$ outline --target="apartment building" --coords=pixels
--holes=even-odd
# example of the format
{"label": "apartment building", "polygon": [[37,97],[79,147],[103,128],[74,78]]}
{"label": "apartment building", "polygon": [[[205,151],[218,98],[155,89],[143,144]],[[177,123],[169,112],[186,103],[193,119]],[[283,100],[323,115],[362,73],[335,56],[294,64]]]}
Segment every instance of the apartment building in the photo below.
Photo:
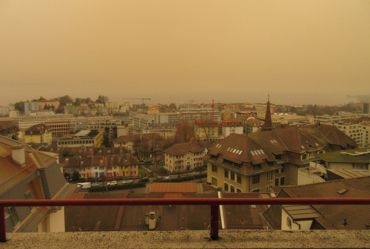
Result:
{"label": "apartment building", "polygon": [[111,116],[98,116],[96,117],[76,117],[73,119],[71,121],[73,125],[75,131],[80,130],[89,129],[96,130],[100,130],[104,131],[104,133],[109,142],[113,142],[114,139],[117,138],[118,131],[118,127],[122,125],[122,121]]}
{"label": "apartment building", "polygon": [[88,147],[92,147],[99,148],[102,144],[104,139],[104,135],[103,131],[95,130],[82,130],[72,135],[67,137],[59,138],[57,141],[57,147],[60,148],[69,148]]}
{"label": "apartment building", "polygon": [[114,180],[123,179],[129,177],[140,177],[140,167],[139,162],[136,157],[129,153],[124,153],[106,154],[104,153],[100,155],[96,154],[85,156],[68,158],[64,160],[64,166],[63,171],[68,174],[73,174],[74,172],[78,172],[81,178],[85,180],[97,180],[101,179],[108,180]]}
{"label": "apartment building", "polygon": [[221,189],[226,192],[265,192],[270,190],[275,184],[275,179],[277,179],[277,175],[282,166],[264,151],[265,150],[246,135],[232,134],[230,136],[220,141],[212,147],[210,149],[207,162],[207,182],[213,186]]}
{"label": "apartment building", "polygon": [[221,134],[222,138],[224,138],[232,134],[243,134],[244,132],[244,127],[242,122],[237,120],[232,120],[228,121],[225,121],[221,122]]}
{"label": "apartment building", "polygon": [[366,119],[357,119],[345,122],[339,122],[333,124],[340,130],[353,139],[359,147],[363,148],[370,147],[370,118]]}
{"label": "apartment building", "polygon": [[221,127],[219,122],[210,120],[196,120],[194,124],[194,132],[195,138],[199,141],[213,141],[218,140],[222,138],[222,133]]}
{"label": "apartment building", "polygon": [[[5,137],[0,136],[0,199],[27,199],[31,198],[42,199],[53,199],[64,198],[74,192],[75,186],[66,183],[55,158],[46,153],[35,150],[25,144],[19,142]],[[65,232],[64,219],[64,208],[56,208],[46,207],[42,208],[16,207],[6,207],[5,212],[6,231],[11,232]]]}
{"label": "apartment building", "polygon": [[165,168],[170,172],[180,172],[189,171],[204,165],[204,161],[207,151],[205,148],[196,142],[192,141],[187,143],[179,143],[172,146],[165,150]]}
{"label": "apartment building", "polygon": [[38,124],[31,127],[24,131],[19,132],[19,139],[23,142],[27,144],[46,144],[50,145],[52,142],[52,133],[47,129],[46,125],[42,124]]}
{"label": "apartment building", "polygon": [[218,111],[208,107],[185,106],[184,106],[179,108],[179,111],[180,115],[179,119],[183,121],[192,121],[190,122],[197,120],[208,120],[221,121],[222,117],[222,113]]}

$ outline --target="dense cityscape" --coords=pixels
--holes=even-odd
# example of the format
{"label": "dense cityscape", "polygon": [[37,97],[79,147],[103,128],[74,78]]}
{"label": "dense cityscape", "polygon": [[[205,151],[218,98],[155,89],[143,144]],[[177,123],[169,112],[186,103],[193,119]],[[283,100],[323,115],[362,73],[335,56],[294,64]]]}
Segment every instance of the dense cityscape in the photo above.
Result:
{"label": "dense cityscape", "polygon": [[75,1],[57,0],[0,0],[0,249],[180,249],[253,248],[276,249],[370,248],[370,0],[315,0],[104,0]]}
{"label": "dense cityscape", "polygon": [[[16,198],[98,198],[190,197],[232,197],[236,193],[242,197],[306,197],[337,196],[356,197],[369,194],[370,160],[370,127],[369,102],[364,101],[336,107],[338,109],[351,107],[352,111],[338,111],[331,115],[313,115],[302,106],[278,106],[267,99],[265,103],[220,103],[213,101],[206,104],[150,104],[150,98],[139,98],[121,103],[111,102],[107,96],[99,96],[96,100],[65,97],[50,99],[41,98],[30,101],[22,101],[2,109],[0,121],[1,147],[1,196]],[[34,212],[15,208],[7,209],[7,227],[8,231],[84,231],[107,230],[150,230],[207,229],[209,216],[195,213],[193,206],[179,207],[142,207],[126,207],[123,215],[120,207],[91,208],[69,207],[53,213],[42,209],[36,218]],[[222,228],[303,230],[320,229],[369,229],[367,206],[356,209],[358,216],[352,216],[353,209],[334,206],[321,210],[320,206],[302,206],[309,214],[300,219],[295,208],[271,206],[244,207],[232,206],[222,207]],[[167,208],[174,209],[181,219],[174,218]],[[143,218],[150,217],[151,223]],[[316,106],[318,112],[323,108]]]}

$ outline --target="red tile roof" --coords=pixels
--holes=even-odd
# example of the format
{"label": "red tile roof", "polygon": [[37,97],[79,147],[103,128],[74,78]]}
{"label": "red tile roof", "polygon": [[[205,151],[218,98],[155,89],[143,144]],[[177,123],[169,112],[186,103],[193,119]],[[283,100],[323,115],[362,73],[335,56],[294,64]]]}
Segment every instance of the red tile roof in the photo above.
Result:
{"label": "red tile roof", "polygon": [[184,155],[187,153],[200,153],[204,151],[206,149],[198,143],[194,141],[190,142],[184,143],[178,143],[173,145],[167,149],[166,148],[165,153],[172,155]]}
{"label": "red tile roof", "polygon": [[183,182],[181,183],[153,183],[149,185],[149,192],[152,193],[196,193],[198,190],[197,183],[189,182]]}

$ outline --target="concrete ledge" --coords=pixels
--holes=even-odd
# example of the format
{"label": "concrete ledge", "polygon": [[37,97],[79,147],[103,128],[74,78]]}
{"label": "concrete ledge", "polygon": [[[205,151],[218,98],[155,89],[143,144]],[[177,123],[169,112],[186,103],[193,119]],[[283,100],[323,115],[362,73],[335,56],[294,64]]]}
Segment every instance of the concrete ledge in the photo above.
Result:
{"label": "concrete ledge", "polygon": [[58,249],[62,248],[75,249],[95,248],[100,249],[105,248],[109,249],[118,248],[203,248],[370,248],[370,230],[354,231],[327,231],[327,230],[303,232],[269,231],[243,230],[226,230],[220,232],[221,239],[218,241],[208,241],[208,231],[172,231],[166,232],[162,231],[148,232],[82,232],[56,233],[16,233],[8,234],[8,241],[5,243],[0,243],[0,248],[5,249],[26,249],[30,248],[47,249]]}

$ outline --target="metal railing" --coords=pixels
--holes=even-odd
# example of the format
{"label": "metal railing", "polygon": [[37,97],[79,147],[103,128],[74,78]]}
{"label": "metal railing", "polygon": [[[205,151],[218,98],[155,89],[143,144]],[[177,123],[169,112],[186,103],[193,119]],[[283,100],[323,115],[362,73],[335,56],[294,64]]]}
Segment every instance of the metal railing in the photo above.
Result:
{"label": "metal railing", "polygon": [[175,198],[171,199],[157,198],[123,198],[121,199],[83,199],[79,200],[73,199],[59,199],[55,200],[45,199],[18,199],[0,200],[0,242],[6,242],[5,213],[5,207],[29,207],[52,206],[121,206],[160,205],[205,205],[210,206],[210,238],[215,241],[219,238],[218,234],[219,230],[219,205],[283,205],[287,204],[294,205],[311,205],[315,204],[320,205],[370,205],[370,198]]}

